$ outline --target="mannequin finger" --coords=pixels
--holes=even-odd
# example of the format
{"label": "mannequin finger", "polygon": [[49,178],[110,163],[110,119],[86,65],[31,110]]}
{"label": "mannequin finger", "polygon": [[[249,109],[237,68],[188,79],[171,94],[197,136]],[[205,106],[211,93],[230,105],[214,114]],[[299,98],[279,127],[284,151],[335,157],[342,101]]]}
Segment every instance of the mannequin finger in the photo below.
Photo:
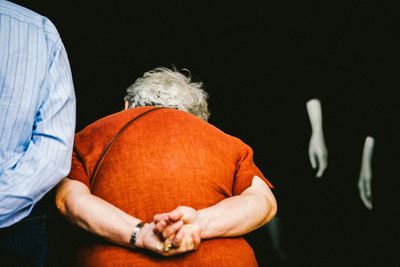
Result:
{"label": "mannequin finger", "polygon": [[371,191],[371,185],[370,181],[365,181],[365,191],[367,196],[370,197],[371,197],[372,192]]}
{"label": "mannequin finger", "polygon": [[309,152],[309,158],[312,168],[315,169],[317,167],[316,160],[312,152]]}

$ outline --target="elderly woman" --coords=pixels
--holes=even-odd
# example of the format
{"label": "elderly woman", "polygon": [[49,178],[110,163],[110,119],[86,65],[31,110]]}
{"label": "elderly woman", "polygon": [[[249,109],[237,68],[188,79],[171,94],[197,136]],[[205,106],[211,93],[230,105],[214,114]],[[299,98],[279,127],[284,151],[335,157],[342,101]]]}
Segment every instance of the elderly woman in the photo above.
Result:
{"label": "elderly woman", "polygon": [[164,68],[157,68],[146,73],[127,89],[125,100],[125,110],[100,119],[76,134],[72,169],[68,177],[61,182],[57,190],[56,203],[59,210],[69,221],[102,238],[90,240],[80,247],[77,255],[78,265],[89,266],[258,266],[253,252],[243,235],[265,224],[275,215],[277,208],[276,201],[270,189],[271,185],[253,162],[253,153],[250,147],[238,139],[223,132],[207,122],[209,114],[206,101],[207,95],[199,83],[192,82],[190,76]]}

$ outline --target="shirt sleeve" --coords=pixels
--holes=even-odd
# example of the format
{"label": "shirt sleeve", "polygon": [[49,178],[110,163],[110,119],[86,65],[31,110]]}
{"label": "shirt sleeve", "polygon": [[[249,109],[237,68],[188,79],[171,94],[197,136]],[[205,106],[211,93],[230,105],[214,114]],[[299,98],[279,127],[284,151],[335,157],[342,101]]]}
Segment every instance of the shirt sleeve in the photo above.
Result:
{"label": "shirt sleeve", "polygon": [[263,174],[258,168],[255,164],[253,160],[253,150],[248,145],[244,145],[244,147],[241,151],[240,158],[237,165],[233,187],[233,195],[238,195],[242,193],[246,189],[251,186],[254,176],[260,177],[270,188],[274,188],[272,184],[265,178]]}
{"label": "shirt sleeve", "polygon": [[90,184],[90,180],[83,162],[76,150],[73,151],[72,159],[72,163],[71,170],[68,176],[68,178],[79,181],[83,183],[89,188],[91,187]]}
{"label": "shirt sleeve", "polygon": [[53,47],[47,75],[43,84],[44,96],[34,117],[34,122],[31,139],[25,151],[19,154],[17,160],[11,164],[3,166],[4,170],[0,178],[0,227],[5,227],[14,224],[28,215],[35,204],[63,178],[68,174],[70,169],[73,140],[75,128],[75,96],[71,72],[66,51],[60,39]]}

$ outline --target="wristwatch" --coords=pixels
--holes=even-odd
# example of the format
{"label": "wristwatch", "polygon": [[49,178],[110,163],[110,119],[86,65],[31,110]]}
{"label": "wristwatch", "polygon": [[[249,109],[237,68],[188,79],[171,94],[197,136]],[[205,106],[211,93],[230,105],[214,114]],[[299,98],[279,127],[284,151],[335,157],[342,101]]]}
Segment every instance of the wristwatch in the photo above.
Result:
{"label": "wristwatch", "polygon": [[136,244],[137,238],[141,229],[143,228],[144,224],[145,223],[141,222],[139,223],[134,227],[133,232],[130,239],[130,242],[132,249],[136,249]]}

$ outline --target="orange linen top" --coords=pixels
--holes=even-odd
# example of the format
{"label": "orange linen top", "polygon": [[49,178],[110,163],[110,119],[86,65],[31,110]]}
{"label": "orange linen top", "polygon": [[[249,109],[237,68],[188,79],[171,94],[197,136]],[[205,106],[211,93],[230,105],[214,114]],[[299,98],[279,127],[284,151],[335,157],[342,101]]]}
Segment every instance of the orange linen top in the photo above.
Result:
{"label": "orange linen top", "polygon": [[[72,167],[69,177],[87,185],[92,193],[130,214],[146,222],[151,222],[154,214],[170,211],[181,205],[189,206],[198,209],[209,207],[228,197],[239,194],[251,185],[252,178],[256,175],[264,179],[267,184],[271,186],[254,163],[252,149],[237,138],[229,135],[189,113],[171,109],[161,109],[147,114],[133,123],[113,144],[104,159],[92,187],[89,180],[97,160],[105,147],[117,132],[132,118],[153,107],[141,107],[112,114],[95,122],[76,134],[75,139]],[[219,238],[203,240],[197,251],[173,257],[162,257],[143,250],[134,251],[96,238],[78,249],[78,266],[208,266],[258,266],[253,251],[243,237]]]}

